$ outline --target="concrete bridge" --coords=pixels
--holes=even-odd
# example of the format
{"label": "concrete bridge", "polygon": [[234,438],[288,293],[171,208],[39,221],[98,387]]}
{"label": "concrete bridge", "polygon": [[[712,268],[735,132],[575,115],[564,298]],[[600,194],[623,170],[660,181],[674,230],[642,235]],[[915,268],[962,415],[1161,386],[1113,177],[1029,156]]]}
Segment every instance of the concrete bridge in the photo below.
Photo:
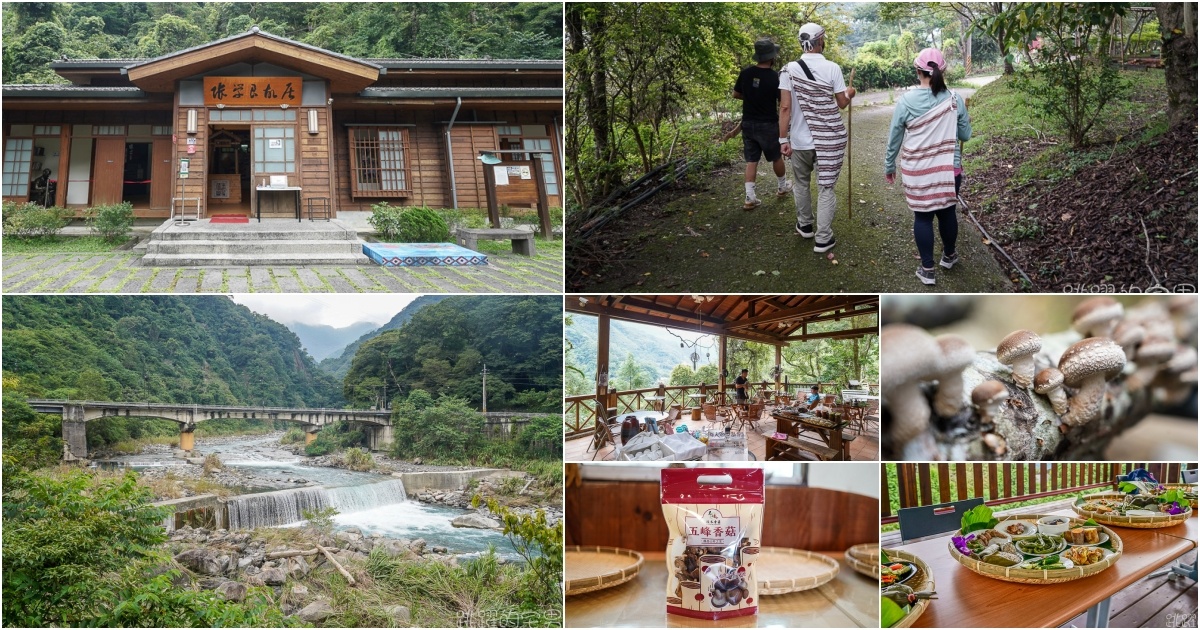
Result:
{"label": "concrete bridge", "polygon": [[137,417],[166,419],[180,424],[180,448],[185,451],[193,451],[195,426],[202,421],[224,418],[268,420],[278,420],[302,425],[306,433],[306,443],[312,443],[321,427],[339,420],[362,425],[367,435],[369,447],[373,450],[384,450],[392,441],[391,411],[339,409],[297,409],[291,408],[176,404],[168,403],[105,402],[94,401],[28,400],[29,405],[39,413],[61,415],[63,419],[64,460],[85,459],[87,455],[86,422],[109,417]]}

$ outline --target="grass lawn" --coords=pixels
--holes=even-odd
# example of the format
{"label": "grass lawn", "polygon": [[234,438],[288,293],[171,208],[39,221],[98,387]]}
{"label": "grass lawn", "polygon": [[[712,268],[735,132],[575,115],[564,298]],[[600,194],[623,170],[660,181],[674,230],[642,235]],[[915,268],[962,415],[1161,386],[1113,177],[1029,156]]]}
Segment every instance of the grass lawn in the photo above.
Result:
{"label": "grass lawn", "polygon": [[5,236],[3,240],[3,252],[10,254],[69,253],[103,253],[115,251],[129,241],[123,241],[114,243],[105,240],[99,236],[58,237],[31,239],[22,239]]}

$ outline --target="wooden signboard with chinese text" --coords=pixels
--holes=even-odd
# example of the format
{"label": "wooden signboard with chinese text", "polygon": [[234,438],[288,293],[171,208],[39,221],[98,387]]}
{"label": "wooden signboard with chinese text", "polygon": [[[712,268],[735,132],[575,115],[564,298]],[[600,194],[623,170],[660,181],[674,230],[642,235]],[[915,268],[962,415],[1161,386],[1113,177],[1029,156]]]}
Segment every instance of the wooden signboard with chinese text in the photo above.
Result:
{"label": "wooden signboard with chinese text", "polygon": [[286,103],[290,108],[300,106],[303,86],[302,77],[211,77],[204,77],[204,97],[206,107],[221,104],[232,107],[245,106],[279,106]]}

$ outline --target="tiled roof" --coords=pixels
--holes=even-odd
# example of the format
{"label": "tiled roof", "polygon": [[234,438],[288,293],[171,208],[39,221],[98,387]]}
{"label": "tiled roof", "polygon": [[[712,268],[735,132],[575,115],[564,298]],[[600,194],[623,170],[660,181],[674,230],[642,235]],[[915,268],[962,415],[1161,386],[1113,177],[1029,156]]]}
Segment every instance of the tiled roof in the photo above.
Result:
{"label": "tiled roof", "polygon": [[15,84],[2,86],[2,95],[6,97],[69,97],[81,98],[85,97],[102,98],[140,98],[147,95],[140,89],[135,87],[104,87],[51,84]]}

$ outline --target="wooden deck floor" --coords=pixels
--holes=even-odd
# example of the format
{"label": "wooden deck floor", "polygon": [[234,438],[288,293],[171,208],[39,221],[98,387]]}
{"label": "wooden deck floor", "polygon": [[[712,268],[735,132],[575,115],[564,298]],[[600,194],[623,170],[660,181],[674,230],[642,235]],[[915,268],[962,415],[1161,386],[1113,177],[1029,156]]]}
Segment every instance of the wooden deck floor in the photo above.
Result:
{"label": "wooden deck floor", "polygon": [[[564,447],[564,462],[608,461],[612,459],[614,451],[612,446],[605,447],[597,455],[591,448],[592,435],[586,434],[566,441]],[[879,453],[879,424],[877,420],[868,424],[865,432],[854,439],[850,447],[850,454],[852,461],[877,461]],[[764,461],[767,440],[757,432],[747,429],[748,450],[756,461]],[[764,420],[758,423],[759,428],[773,425],[774,421],[770,417],[770,407],[763,414]],[[709,426],[706,421],[702,426]]]}
{"label": "wooden deck floor", "polygon": [[[1164,575],[1154,578],[1146,577],[1112,596],[1110,607],[1109,628],[1197,628],[1197,582],[1184,578],[1170,579]],[[899,530],[881,533],[881,546],[888,548],[902,544]],[[1038,505],[1038,510],[1048,512],[1070,507],[1074,499],[1065,500]],[[1063,627],[1086,628],[1086,614],[1081,614]],[[1194,564],[1197,560],[1197,552],[1193,550],[1172,563]],[[997,514],[1028,512],[1030,507],[1007,510],[997,510]]]}

